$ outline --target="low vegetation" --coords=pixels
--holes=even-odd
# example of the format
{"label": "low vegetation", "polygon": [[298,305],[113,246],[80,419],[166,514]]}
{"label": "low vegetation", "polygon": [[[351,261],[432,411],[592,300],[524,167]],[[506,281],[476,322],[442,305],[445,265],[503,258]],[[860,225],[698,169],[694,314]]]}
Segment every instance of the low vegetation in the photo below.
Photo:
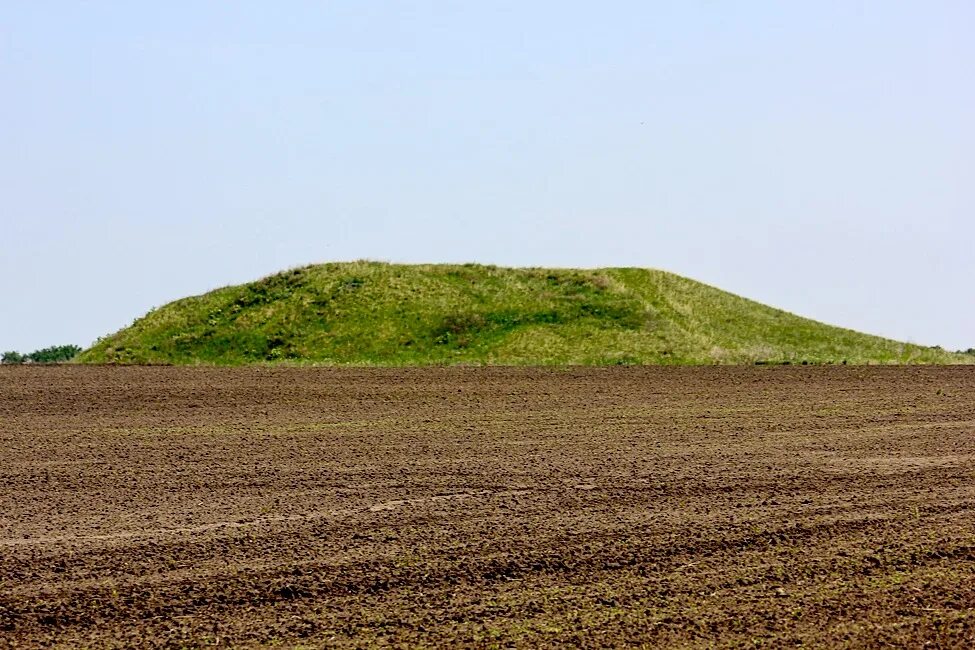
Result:
{"label": "low vegetation", "polygon": [[61,345],[41,349],[25,355],[15,351],[4,352],[0,358],[0,362],[4,364],[41,363],[61,363],[70,361],[82,351],[81,347],[74,345]]}
{"label": "low vegetation", "polygon": [[517,269],[478,265],[395,265],[370,261],[317,265],[294,269],[253,282],[179,300],[150,312],[129,327],[100,340],[77,358],[84,363],[201,364],[234,365],[273,362],[376,365],[494,364],[535,365],[568,364],[599,365],[632,364],[972,363],[972,356],[875,337],[805,319],[664,271],[630,268],[585,270],[528,268]]}

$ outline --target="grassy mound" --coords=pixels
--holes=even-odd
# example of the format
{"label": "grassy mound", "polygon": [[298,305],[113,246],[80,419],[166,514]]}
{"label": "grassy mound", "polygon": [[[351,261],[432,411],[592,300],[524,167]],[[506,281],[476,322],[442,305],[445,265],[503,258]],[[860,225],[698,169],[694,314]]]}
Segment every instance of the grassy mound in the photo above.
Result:
{"label": "grassy mound", "polygon": [[129,327],[100,340],[78,358],[85,363],[241,364],[284,361],[332,364],[426,365],[435,364],[591,364],[878,363],[971,363],[972,357],[875,337],[801,318],[664,271],[629,268],[586,270],[556,269],[516,269],[477,265],[401,265],[367,262],[313,265],[177,301],[154,310]]}

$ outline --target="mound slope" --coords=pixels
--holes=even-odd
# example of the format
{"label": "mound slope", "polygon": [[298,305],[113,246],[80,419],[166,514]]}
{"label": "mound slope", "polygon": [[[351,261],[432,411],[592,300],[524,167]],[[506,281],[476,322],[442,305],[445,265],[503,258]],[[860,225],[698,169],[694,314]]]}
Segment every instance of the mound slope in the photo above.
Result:
{"label": "mound slope", "polygon": [[319,264],[290,270],[253,282],[178,300],[148,313],[127,328],[102,339],[78,358],[83,363],[241,364],[284,361],[335,364],[395,365],[472,364],[524,365],[573,364],[596,365],[629,364],[847,363],[959,363],[972,360],[966,355],[889,340],[815,322],[667,272],[632,267],[588,270],[498,267],[477,265],[401,265],[372,262]]}

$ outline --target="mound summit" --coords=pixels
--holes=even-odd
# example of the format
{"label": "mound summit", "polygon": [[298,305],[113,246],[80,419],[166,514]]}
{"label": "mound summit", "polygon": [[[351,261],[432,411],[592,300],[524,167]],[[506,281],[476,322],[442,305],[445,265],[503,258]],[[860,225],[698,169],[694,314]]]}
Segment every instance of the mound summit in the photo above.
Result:
{"label": "mound summit", "polygon": [[322,264],[293,269],[252,282],[182,299],[153,310],[127,328],[101,339],[77,359],[83,363],[160,364],[241,364],[279,362],[399,366],[445,364],[551,365],[805,363],[958,363],[972,360],[968,356],[900,342],[829,326],[751,301],[689,279],[662,271],[636,268],[572,269],[512,268],[478,265],[406,265],[368,262]]}

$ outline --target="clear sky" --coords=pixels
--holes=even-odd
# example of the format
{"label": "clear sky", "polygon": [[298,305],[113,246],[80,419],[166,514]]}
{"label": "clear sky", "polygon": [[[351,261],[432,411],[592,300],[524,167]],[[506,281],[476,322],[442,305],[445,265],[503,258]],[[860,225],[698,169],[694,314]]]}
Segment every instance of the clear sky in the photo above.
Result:
{"label": "clear sky", "polygon": [[123,2],[23,0],[0,3],[0,305],[0,348],[25,351],[53,344],[90,342],[173,299],[308,263],[366,258],[402,262],[478,262],[525,266],[640,266],[666,269],[819,320],[889,337],[953,349],[975,347],[975,4],[971,0],[744,2],[676,0],[669,2],[462,1],[416,2]]}

